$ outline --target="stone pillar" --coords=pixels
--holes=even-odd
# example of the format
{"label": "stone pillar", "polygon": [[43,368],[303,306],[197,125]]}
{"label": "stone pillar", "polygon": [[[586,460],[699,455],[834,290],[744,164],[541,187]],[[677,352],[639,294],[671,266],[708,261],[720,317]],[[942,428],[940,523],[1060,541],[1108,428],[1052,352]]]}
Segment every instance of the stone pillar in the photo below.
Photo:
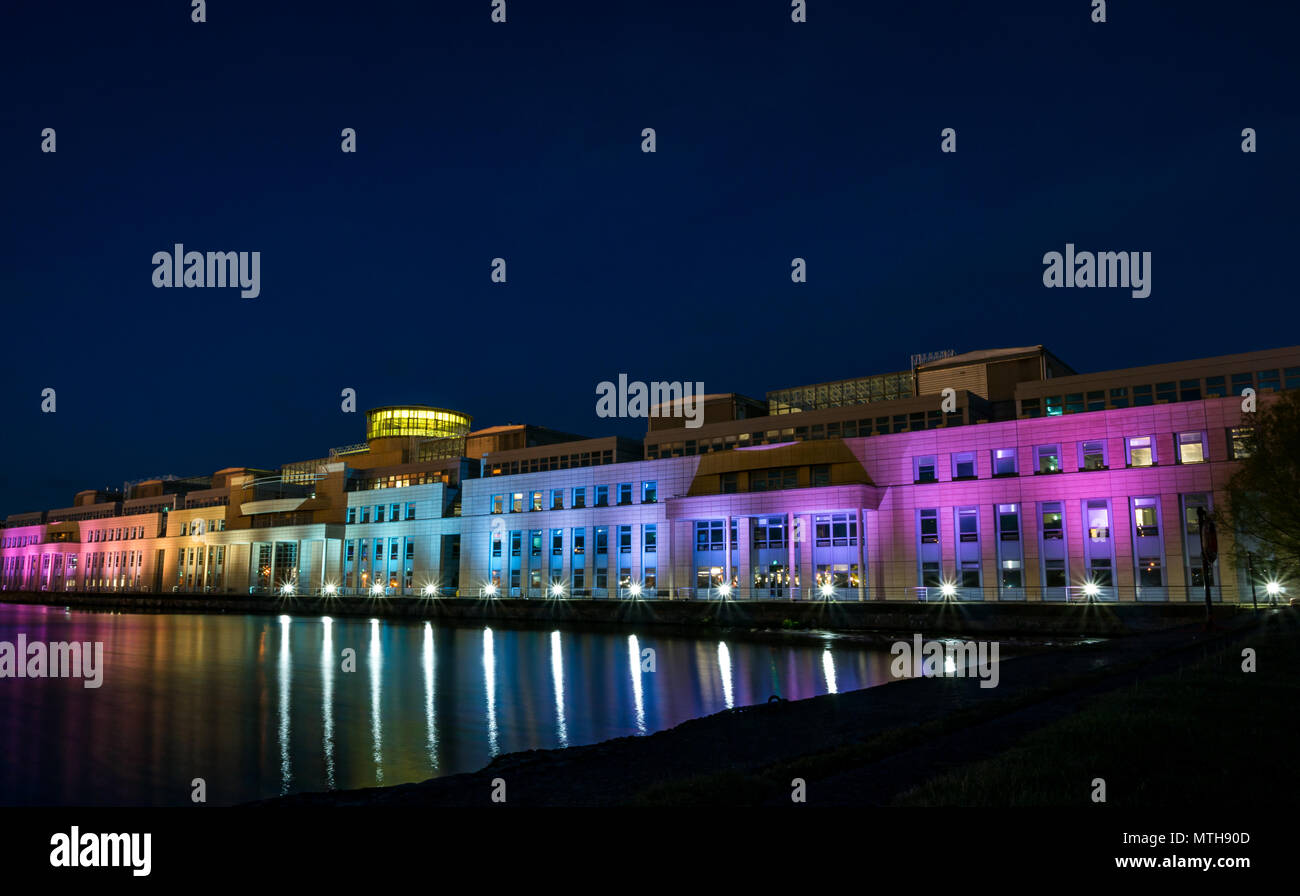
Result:
{"label": "stone pillar", "polygon": [[[749,517],[738,517],[737,522],[737,551],[740,557],[737,559],[739,587],[736,597],[748,597],[752,595],[753,587],[751,560],[751,548],[752,540]],[[729,530],[727,536],[729,540]]]}

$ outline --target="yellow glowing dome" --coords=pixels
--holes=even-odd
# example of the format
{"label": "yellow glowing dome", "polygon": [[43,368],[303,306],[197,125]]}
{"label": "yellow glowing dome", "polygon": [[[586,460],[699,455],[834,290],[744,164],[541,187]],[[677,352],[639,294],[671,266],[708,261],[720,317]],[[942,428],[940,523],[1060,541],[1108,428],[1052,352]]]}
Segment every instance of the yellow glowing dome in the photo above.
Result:
{"label": "yellow glowing dome", "polygon": [[470,416],[452,410],[423,406],[388,406],[367,411],[367,441],[386,438],[463,438],[469,431],[472,421]]}

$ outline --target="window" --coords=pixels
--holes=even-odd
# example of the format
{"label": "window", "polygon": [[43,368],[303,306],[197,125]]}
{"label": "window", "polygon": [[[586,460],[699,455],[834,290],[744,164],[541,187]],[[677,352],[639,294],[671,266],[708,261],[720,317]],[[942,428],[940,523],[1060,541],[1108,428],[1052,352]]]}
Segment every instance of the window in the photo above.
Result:
{"label": "window", "polygon": [[915,459],[914,480],[916,483],[937,482],[936,467],[936,458],[933,456],[923,456]]}
{"label": "window", "polygon": [[608,551],[608,529],[605,527],[599,527],[595,529],[595,553],[598,555],[607,555]]}
{"label": "window", "polygon": [[810,487],[822,487],[831,485],[831,473],[829,464],[819,464],[810,466]]}
{"label": "window", "polygon": [[1152,385],[1138,385],[1133,387],[1133,407],[1145,406],[1149,406],[1153,404],[1153,397]]}
{"label": "window", "polygon": [[586,504],[586,488],[574,488],[572,494],[572,504],[573,508],[578,509],[585,508]]}
{"label": "window", "polygon": [[1057,473],[1061,471],[1060,462],[1060,450],[1059,445],[1036,446],[1035,455],[1037,473],[1042,474]]}
{"label": "window", "polygon": [[657,553],[657,524],[646,524],[643,529],[643,552],[647,554]]}
{"label": "window", "polygon": [[491,506],[490,513],[497,514],[504,512],[505,495],[493,495],[491,498]]}
{"label": "window", "polygon": [[619,525],[618,530],[619,554],[630,554],[632,549],[632,527],[629,525]]}
{"label": "window", "polygon": [[644,504],[652,504],[657,502],[657,481],[646,481],[642,483],[642,497],[641,502]]}
{"label": "window", "polygon": [[406,504],[406,520],[414,520],[416,516],[416,505],[413,501]]}
{"label": "window", "polygon": [[390,540],[390,560],[398,560],[399,544],[398,539],[395,538]]}
{"label": "window", "polygon": [[392,504],[390,507],[390,512],[389,517],[390,521],[400,521],[401,517],[401,504]]}
{"label": "window", "polygon": [[1014,503],[1007,505],[998,505],[999,536],[1001,541],[1019,541],[1019,527],[1017,507]]}
{"label": "window", "polygon": [[1086,471],[1107,469],[1105,441],[1101,440],[1082,441],[1080,448],[1080,469]]}
{"label": "window", "polygon": [[960,542],[978,542],[978,523],[977,508],[957,508],[958,536]]}
{"label": "window", "polygon": [[1106,500],[1094,500],[1086,502],[1088,537],[1094,541],[1108,539],[1110,535],[1109,508]]}
{"label": "window", "polygon": [[551,529],[551,555],[554,557],[562,556],[563,550],[563,529]]}
{"label": "window", "polygon": [[1158,537],[1159,531],[1156,498],[1152,497],[1133,498],[1134,508],[1134,518],[1136,533],[1139,538],[1148,537]]}
{"label": "window", "polygon": [[1045,505],[1042,517],[1042,531],[1044,540],[1063,540],[1063,515],[1059,509],[1047,509],[1058,505]]}
{"label": "window", "polygon": [[563,489],[552,489],[551,494],[550,509],[554,510],[563,509]]}
{"label": "window", "polygon": [[1153,439],[1149,436],[1135,437],[1126,439],[1126,449],[1128,457],[1128,467],[1147,467],[1155,465],[1155,457],[1153,449]]}
{"label": "window", "polygon": [[1016,452],[1015,448],[1003,448],[993,450],[992,456],[993,476],[1005,476],[1016,475],[1017,471]]}
{"label": "window", "polygon": [[618,486],[618,505],[630,505],[632,502],[632,487],[630,483],[620,483]]}
{"label": "window", "polygon": [[543,493],[540,491],[533,491],[530,496],[530,507],[532,511],[541,511],[543,508]]}
{"label": "window", "polygon": [[782,516],[775,518],[755,518],[753,525],[753,548],[757,549],[780,548],[786,548],[785,533],[785,520]]}
{"label": "window", "polygon": [[1252,451],[1253,428],[1248,426],[1231,427],[1227,431],[1229,455],[1230,459],[1237,460],[1249,457]]}
{"label": "window", "polygon": [[530,558],[537,558],[542,556],[542,530],[530,530]]}
{"label": "window", "polygon": [[385,521],[385,507],[382,505],[377,505],[374,509],[374,518],[376,523],[381,523]]}
{"label": "window", "polygon": [[938,511],[934,509],[919,510],[919,531],[921,544],[937,544],[939,539],[938,528]]}
{"label": "window", "polygon": [[516,493],[512,493],[511,500],[511,512],[518,513],[523,512],[523,504],[524,496],[522,492],[518,492]]}
{"label": "window", "polygon": [[724,473],[720,475],[720,492],[724,494],[730,494],[738,492],[738,479],[736,473],[732,472],[730,473]]}
{"label": "window", "polygon": [[595,492],[595,507],[608,507],[608,486],[597,486]]}
{"label": "window", "polygon": [[962,452],[952,454],[952,476],[953,480],[962,479],[971,479],[976,478],[975,456],[974,452]]}
{"label": "window", "polygon": [[750,476],[750,491],[772,491],[795,488],[797,484],[797,469],[792,468],[779,468],[751,471]]}
{"label": "window", "polygon": [[723,529],[724,523],[722,520],[696,521],[696,551],[720,551],[724,549],[723,538]]}
{"label": "window", "polygon": [[1178,453],[1178,463],[1183,464],[1205,463],[1204,436],[1203,432],[1193,432],[1182,432],[1177,434],[1176,438]]}
{"label": "window", "polygon": [[510,534],[510,557],[520,557],[521,553],[522,533],[518,531],[512,531]]}

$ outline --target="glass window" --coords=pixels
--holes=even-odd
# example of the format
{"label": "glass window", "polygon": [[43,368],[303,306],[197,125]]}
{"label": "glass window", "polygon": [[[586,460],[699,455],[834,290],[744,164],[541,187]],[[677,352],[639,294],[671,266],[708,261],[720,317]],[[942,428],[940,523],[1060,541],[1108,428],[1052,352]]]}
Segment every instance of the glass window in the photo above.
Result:
{"label": "glass window", "polygon": [[1155,465],[1155,457],[1153,449],[1153,439],[1149,436],[1131,437],[1126,440],[1126,448],[1128,456],[1128,467],[1147,467]]}
{"label": "glass window", "polygon": [[974,452],[960,452],[952,455],[953,472],[952,473],[953,479],[970,479],[976,477],[975,456]]}
{"label": "glass window", "polygon": [[597,486],[596,489],[595,502],[595,506],[600,507],[604,507],[608,506],[608,486]]}
{"label": "glass window", "polygon": [[628,505],[632,503],[632,487],[631,483],[620,483],[618,486],[618,505]]}
{"label": "glass window", "polygon": [[649,504],[657,503],[657,481],[646,481],[642,483],[642,503]]}
{"label": "glass window", "polygon": [[1204,434],[1200,432],[1183,432],[1177,434],[1178,456],[1179,463],[1184,464],[1202,463],[1206,460],[1204,447]]}
{"label": "glass window", "polygon": [[1139,537],[1153,537],[1159,535],[1156,498],[1151,497],[1133,499],[1134,507],[1134,515],[1136,531]]}
{"label": "glass window", "polygon": [[511,511],[517,513],[523,512],[523,506],[524,496],[522,492],[512,493],[511,500]]}
{"label": "glass window", "polygon": [[563,489],[553,489],[551,492],[551,499],[550,508],[553,510],[563,509]]}
{"label": "glass window", "polygon": [[937,481],[936,468],[936,458],[932,456],[917,457],[915,461],[914,481],[918,483]]}
{"label": "glass window", "polygon": [[1253,428],[1248,426],[1240,426],[1227,429],[1229,453],[1230,458],[1236,460],[1249,457],[1252,451]]}
{"label": "glass window", "polygon": [[586,488],[574,488],[572,493],[573,497],[573,502],[572,506],[576,509],[585,507],[586,492]]}
{"label": "glass window", "polygon": [[957,512],[958,532],[959,540],[963,542],[978,542],[978,520],[976,508],[959,508]]}
{"label": "glass window", "polygon": [[1090,440],[1081,443],[1081,459],[1080,468],[1086,471],[1107,469],[1105,444],[1103,440]]}
{"label": "glass window", "polygon": [[1015,448],[1002,448],[993,450],[993,470],[995,476],[1012,475],[1017,473],[1016,452]]}
{"label": "glass window", "polygon": [[657,524],[648,524],[643,527],[643,551],[648,554],[657,552]]}
{"label": "glass window", "polygon": [[374,509],[374,518],[376,523],[381,523],[385,521],[385,507],[382,505],[377,505]]}
{"label": "glass window", "polygon": [[1035,453],[1037,472],[1041,474],[1056,473],[1061,472],[1060,459],[1060,450],[1059,445],[1036,446]]}
{"label": "glass window", "polygon": [[919,510],[919,523],[921,543],[938,543],[938,511],[934,509]]}
{"label": "glass window", "polygon": [[1042,532],[1044,540],[1063,540],[1063,515],[1060,510],[1050,508],[1059,508],[1059,505],[1044,505],[1042,516]]}

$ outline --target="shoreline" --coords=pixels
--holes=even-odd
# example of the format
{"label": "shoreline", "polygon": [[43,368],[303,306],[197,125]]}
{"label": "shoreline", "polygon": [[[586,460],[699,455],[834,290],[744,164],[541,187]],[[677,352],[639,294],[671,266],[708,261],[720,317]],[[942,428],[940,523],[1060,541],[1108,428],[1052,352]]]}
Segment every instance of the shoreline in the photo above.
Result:
{"label": "shoreline", "polygon": [[[739,631],[761,633],[863,636],[919,632],[934,636],[996,636],[1042,640],[1125,637],[1203,622],[1204,606],[1197,603],[1094,603],[1078,604],[876,601],[856,602],[790,601],[604,600],[532,600],[515,598],[335,597],[304,596],[178,595],[99,593],[2,592],[0,603],[74,608],[110,612],[248,614],[359,617],[466,624],[503,624],[518,628],[561,624],[604,628],[634,625],[695,632]],[[1214,611],[1215,621],[1226,625],[1253,613],[1250,607],[1217,604]]]}

